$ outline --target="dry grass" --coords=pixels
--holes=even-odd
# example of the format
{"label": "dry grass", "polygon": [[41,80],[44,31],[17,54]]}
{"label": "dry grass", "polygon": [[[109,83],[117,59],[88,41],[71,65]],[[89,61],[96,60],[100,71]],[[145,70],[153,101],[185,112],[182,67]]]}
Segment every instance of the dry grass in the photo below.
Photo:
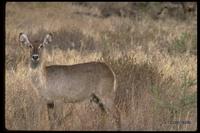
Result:
{"label": "dry grass", "polygon": [[[139,9],[144,12],[135,12],[137,16],[132,17],[130,12],[130,17],[125,15],[119,16],[115,12],[108,17],[104,18],[105,8],[101,5],[96,5],[93,3],[88,5],[73,3],[9,3],[6,4],[6,115],[6,128],[14,130],[49,130],[49,122],[47,118],[46,105],[38,107],[38,99],[30,83],[28,69],[28,64],[29,50],[19,47],[18,36],[20,32],[26,32],[32,35],[39,35],[43,32],[53,32],[55,40],[48,48],[49,54],[47,58],[48,65],[55,64],[73,64],[94,61],[103,61],[110,65],[113,69],[117,76],[118,87],[115,101],[117,106],[120,110],[121,120],[121,130],[162,130],[167,131],[171,130],[180,131],[197,130],[197,124],[197,48],[197,23],[196,16],[191,16],[184,20],[180,21],[178,17],[172,17],[168,14],[164,19],[155,19],[145,10],[156,9],[150,7],[161,7],[153,3],[147,4],[143,3],[134,5],[135,9]],[[56,121],[58,126],[53,130],[115,130],[115,126],[111,122],[111,118],[106,118],[105,123],[105,127],[102,127],[102,117],[99,109],[93,104],[86,101],[79,104],[67,104],[59,106],[57,109],[61,111],[63,119]],[[127,9],[122,6],[130,6],[128,2],[121,6],[117,5],[110,9],[115,9],[113,12],[118,8]],[[106,12],[109,12],[109,8],[112,4],[106,7]],[[126,13],[127,11],[121,10]]]}

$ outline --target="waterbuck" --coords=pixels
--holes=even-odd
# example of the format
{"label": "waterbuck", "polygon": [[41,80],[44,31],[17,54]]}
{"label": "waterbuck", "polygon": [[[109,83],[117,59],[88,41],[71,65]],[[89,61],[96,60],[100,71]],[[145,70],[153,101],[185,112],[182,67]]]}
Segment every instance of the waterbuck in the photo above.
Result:
{"label": "waterbuck", "polygon": [[116,89],[116,82],[115,75],[111,68],[104,63],[100,62],[91,62],[79,64],[71,65],[57,65],[45,66],[45,46],[52,42],[53,36],[51,33],[47,34],[41,41],[37,41],[29,39],[25,33],[19,33],[19,41],[22,46],[25,46],[30,49],[30,76],[31,82],[37,94],[41,99],[43,101],[48,105],[48,110],[53,109],[55,100],[61,100],[67,103],[75,103],[83,101],[87,99],[94,102],[98,105],[102,112],[112,112],[112,116],[115,120],[115,125],[116,123],[118,130],[120,126],[120,119],[119,114],[115,105],[114,106],[114,101]]}

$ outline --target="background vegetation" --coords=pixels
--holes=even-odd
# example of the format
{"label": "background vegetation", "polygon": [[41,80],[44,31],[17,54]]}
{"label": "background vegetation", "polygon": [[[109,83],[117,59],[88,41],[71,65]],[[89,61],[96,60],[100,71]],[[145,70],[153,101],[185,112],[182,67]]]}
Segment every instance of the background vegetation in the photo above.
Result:
{"label": "background vegetation", "polygon": [[[67,65],[92,61],[101,61],[106,63],[113,69],[116,74],[118,84],[115,102],[120,111],[121,119],[121,130],[173,130],[177,131],[182,130],[197,130],[197,10],[196,3],[186,3],[184,7],[181,3],[161,2],[153,3],[89,3],[24,3],[8,2],[6,5],[6,102],[6,129],[29,130],[50,130],[49,123],[47,116],[47,110],[45,105],[40,108],[38,106],[39,101],[30,83],[28,68],[29,56],[29,51],[19,46],[18,37],[20,32],[26,32],[30,37],[36,35],[42,37],[43,33],[52,32],[54,36],[53,43],[47,47],[49,53],[46,59],[49,65],[54,64],[65,64]],[[115,126],[110,123],[111,119],[107,118],[103,128],[101,121],[101,114],[99,109],[95,104],[86,101],[76,104],[63,104],[62,109],[63,120],[57,120],[57,125],[53,130],[115,130]]]}

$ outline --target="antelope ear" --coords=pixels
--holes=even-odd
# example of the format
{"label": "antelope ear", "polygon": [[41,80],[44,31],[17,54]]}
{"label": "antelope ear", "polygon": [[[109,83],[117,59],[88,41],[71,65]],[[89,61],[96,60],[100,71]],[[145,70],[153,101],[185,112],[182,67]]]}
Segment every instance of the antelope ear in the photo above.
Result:
{"label": "antelope ear", "polygon": [[19,40],[20,44],[21,44],[28,47],[32,46],[29,40],[27,35],[23,33],[20,33],[19,36]]}
{"label": "antelope ear", "polygon": [[46,45],[52,42],[53,35],[51,34],[53,33],[48,33],[45,37],[43,43],[43,45]]}

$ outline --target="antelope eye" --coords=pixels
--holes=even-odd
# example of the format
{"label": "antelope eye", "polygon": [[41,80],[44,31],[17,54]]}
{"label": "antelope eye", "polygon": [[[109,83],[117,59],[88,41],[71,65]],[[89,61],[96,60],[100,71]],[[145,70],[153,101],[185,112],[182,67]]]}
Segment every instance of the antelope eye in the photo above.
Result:
{"label": "antelope eye", "polygon": [[43,45],[40,45],[39,48],[43,48]]}

